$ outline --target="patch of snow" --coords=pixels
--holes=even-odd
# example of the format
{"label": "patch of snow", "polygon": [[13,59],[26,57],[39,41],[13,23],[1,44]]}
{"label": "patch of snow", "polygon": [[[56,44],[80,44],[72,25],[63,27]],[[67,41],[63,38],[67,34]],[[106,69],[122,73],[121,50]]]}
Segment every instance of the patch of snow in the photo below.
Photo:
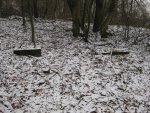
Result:
{"label": "patch of snow", "polygon": [[[65,32],[65,29],[71,29],[71,22],[67,22],[59,20],[58,21],[38,20],[35,21],[35,29],[37,40],[37,44],[42,46],[42,57],[37,58],[29,56],[17,56],[12,53],[13,48],[19,48],[28,47],[31,45],[30,38],[30,26],[27,24],[26,32],[24,32],[21,21],[11,18],[0,21],[0,43],[1,48],[0,49],[0,110],[5,112],[12,113],[64,113],[70,112],[71,113],[89,113],[93,111],[110,113],[110,112],[114,113],[129,112],[133,113],[138,112],[146,113],[150,111],[150,83],[150,53],[145,49],[144,44],[150,40],[147,36],[150,31],[149,29],[131,27],[130,37],[135,36],[127,42],[124,40],[123,33],[123,27],[115,26],[110,26],[108,31],[116,35],[106,39],[106,42],[113,44],[111,45],[100,46],[92,44],[88,44],[81,41],[81,37],[75,39],[70,32]],[[102,51],[110,51],[114,48],[127,48],[130,52],[130,54],[125,56],[106,56],[102,55]],[[90,32],[90,39],[94,39],[94,33]],[[134,39],[141,40],[133,45]],[[140,31],[140,35],[136,34]]]}

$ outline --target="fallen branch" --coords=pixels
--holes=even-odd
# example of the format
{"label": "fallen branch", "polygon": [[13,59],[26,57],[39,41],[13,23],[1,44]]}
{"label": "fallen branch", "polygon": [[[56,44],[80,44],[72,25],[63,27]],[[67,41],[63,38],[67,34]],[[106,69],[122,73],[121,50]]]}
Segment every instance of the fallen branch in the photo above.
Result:
{"label": "fallen branch", "polygon": [[35,48],[31,49],[22,49],[14,50],[14,54],[21,56],[25,56],[32,55],[30,56],[40,57],[41,55],[41,49],[40,48],[36,49],[38,48]]}
{"label": "fallen branch", "polygon": [[121,50],[114,50],[109,52],[104,52],[101,54],[106,55],[126,55],[130,53],[129,51]]}

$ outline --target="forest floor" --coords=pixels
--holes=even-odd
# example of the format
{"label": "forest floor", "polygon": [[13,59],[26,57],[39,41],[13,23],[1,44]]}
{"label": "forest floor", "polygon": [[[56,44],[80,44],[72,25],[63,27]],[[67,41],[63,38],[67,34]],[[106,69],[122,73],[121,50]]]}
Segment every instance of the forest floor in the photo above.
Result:
{"label": "forest floor", "polygon": [[[109,31],[115,35],[104,39],[97,44],[84,42],[81,37],[75,39],[72,35],[72,32],[67,29],[71,29],[71,22],[62,21],[62,20],[53,21],[41,20],[39,19],[35,21],[35,26],[37,42],[42,48],[42,57],[22,56],[13,55],[13,50],[16,48],[25,48],[31,46],[31,42],[30,37],[31,35],[29,23],[27,23],[26,29],[22,27],[22,23],[21,19],[10,18],[8,19],[0,19],[0,93],[0,113],[150,113],[150,48],[148,42],[150,42],[150,30],[142,28],[130,28],[130,37],[128,41],[123,38],[123,28],[118,26],[109,26]],[[102,55],[102,52],[110,51],[114,48],[127,49],[131,54],[123,55]],[[94,40],[94,34],[90,31],[90,40]]]}

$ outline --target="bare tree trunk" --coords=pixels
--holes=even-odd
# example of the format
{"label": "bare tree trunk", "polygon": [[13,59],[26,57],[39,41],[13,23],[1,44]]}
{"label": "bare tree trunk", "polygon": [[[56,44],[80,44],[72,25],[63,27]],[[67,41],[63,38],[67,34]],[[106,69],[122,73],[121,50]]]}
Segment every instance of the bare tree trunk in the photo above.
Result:
{"label": "bare tree trunk", "polygon": [[81,6],[80,2],[81,4],[81,0],[67,0],[68,4],[69,7],[71,12],[73,23],[73,36],[76,37],[80,35],[80,13],[81,9],[80,4]]}
{"label": "bare tree trunk", "polygon": [[39,17],[37,5],[37,0],[33,0],[33,7],[34,13],[34,17],[37,18]]}
{"label": "bare tree trunk", "polygon": [[124,36],[125,40],[128,40],[129,38],[129,14],[127,10],[126,12],[126,8],[129,8],[125,6],[129,6],[127,5],[128,3],[128,1],[126,1],[122,0],[121,6],[122,10],[122,22],[123,22],[125,26],[124,31]]}
{"label": "bare tree trunk", "polygon": [[2,6],[2,0],[0,0],[0,9]]}
{"label": "bare tree trunk", "polygon": [[36,47],[35,40],[35,35],[34,28],[33,15],[33,0],[28,0],[29,7],[30,21],[32,33],[32,37],[31,40],[34,46],[35,47]]}
{"label": "bare tree trunk", "polygon": [[48,0],[45,1],[45,5],[44,18],[45,18],[48,12]]}
{"label": "bare tree trunk", "polygon": [[114,12],[116,12],[116,8],[118,1],[119,0],[113,0],[115,1],[111,0],[110,0],[108,6],[106,14],[107,14],[105,17],[101,26],[101,30],[100,28],[102,35],[102,37],[107,37],[108,32],[107,34],[107,32],[108,26],[112,20],[113,16],[114,16]]}
{"label": "bare tree trunk", "polygon": [[89,32],[91,20],[91,18],[92,6],[94,2],[94,0],[90,0],[88,6],[89,7],[87,13],[88,11],[88,19],[87,23],[88,21],[87,28],[85,26],[84,28],[85,42],[88,42]]}
{"label": "bare tree trunk", "polygon": [[84,30],[84,25],[85,27],[84,23],[85,24],[86,15],[87,7],[88,4],[87,3],[89,2],[83,1],[84,6],[83,7],[83,12],[82,16],[81,25],[82,30]]}
{"label": "bare tree trunk", "polygon": [[104,0],[96,0],[96,8],[95,15],[93,28],[93,32],[99,32],[100,28],[103,18],[102,14],[103,12],[103,8]]}
{"label": "bare tree trunk", "polygon": [[109,1],[105,0],[96,0],[96,6],[95,17],[94,21],[93,32],[95,32],[95,33],[100,31],[102,36],[107,36],[104,34],[107,34],[108,25],[111,21],[113,16],[113,13],[116,8],[116,4],[118,3],[118,0],[107,0]]}
{"label": "bare tree trunk", "polygon": [[21,5],[22,13],[23,25],[24,27],[26,23],[25,19],[25,15],[24,6],[24,0],[21,0]]}

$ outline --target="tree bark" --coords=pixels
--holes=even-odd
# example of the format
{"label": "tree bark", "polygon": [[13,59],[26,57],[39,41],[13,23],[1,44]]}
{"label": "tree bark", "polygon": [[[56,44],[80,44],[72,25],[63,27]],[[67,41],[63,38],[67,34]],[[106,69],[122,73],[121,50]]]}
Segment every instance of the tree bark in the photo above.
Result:
{"label": "tree bark", "polygon": [[116,5],[118,2],[118,0],[96,0],[96,6],[95,17],[94,21],[93,32],[99,32],[100,30],[102,37],[105,33],[106,35],[107,27],[108,29],[108,24],[111,22],[113,15],[114,10],[116,9]]}
{"label": "tree bark", "polygon": [[[34,13],[34,17],[37,18],[39,17],[37,5],[37,0],[33,0],[33,6]],[[32,0],[31,0],[31,1],[32,1]]]}
{"label": "tree bark", "polygon": [[96,8],[95,15],[93,28],[93,32],[99,32],[100,28],[103,18],[102,14],[103,12],[103,8],[104,0],[96,0]]}
{"label": "tree bark", "polygon": [[34,28],[33,15],[33,1],[32,0],[28,0],[29,6],[29,10],[30,18],[30,22],[31,26],[32,36],[31,40],[34,46],[35,47],[36,47],[35,40],[35,33]]}
{"label": "tree bark", "polygon": [[73,36],[76,37],[80,35],[80,13],[81,9],[80,4],[81,6],[80,2],[81,4],[81,0],[67,0],[68,4],[69,7],[71,12],[73,23]]}

